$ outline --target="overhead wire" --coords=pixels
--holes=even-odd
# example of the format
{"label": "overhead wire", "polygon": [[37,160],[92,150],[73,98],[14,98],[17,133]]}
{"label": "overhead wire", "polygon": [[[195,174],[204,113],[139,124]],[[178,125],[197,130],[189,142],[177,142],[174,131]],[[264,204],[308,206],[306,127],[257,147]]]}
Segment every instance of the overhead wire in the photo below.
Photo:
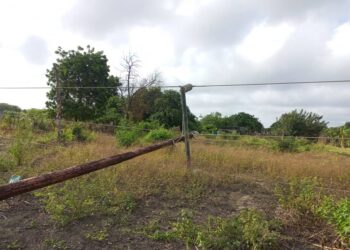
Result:
{"label": "overhead wire", "polygon": [[[290,81],[272,82],[240,83],[231,83],[223,84],[219,83],[207,84],[191,84],[193,88],[198,88],[219,87],[236,87],[257,86],[280,85],[296,85],[319,84],[328,84],[335,83],[333,84],[342,83],[350,84],[350,79],[343,79],[341,80],[327,80],[305,81]],[[61,89],[128,89],[127,87],[119,86],[62,86]],[[7,89],[11,90],[11,89],[15,90],[20,89],[34,89],[32,90],[41,89],[48,89],[53,88],[50,86],[0,86],[0,89]],[[152,87],[165,88],[179,88],[182,86],[180,85],[166,85],[154,86]],[[130,86],[129,89],[134,89],[147,88],[146,86]]]}

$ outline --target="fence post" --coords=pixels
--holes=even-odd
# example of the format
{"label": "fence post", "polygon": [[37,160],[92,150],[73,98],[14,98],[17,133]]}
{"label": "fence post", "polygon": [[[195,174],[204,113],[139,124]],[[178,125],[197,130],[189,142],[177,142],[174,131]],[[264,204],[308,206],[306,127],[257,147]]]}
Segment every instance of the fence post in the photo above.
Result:
{"label": "fence post", "polygon": [[63,141],[62,140],[62,135],[61,118],[61,104],[62,106],[61,97],[61,83],[58,75],[57,68],[55,68],[56,86],[56,124],[58,139],[59,142]]}
{"label": "fence post", "polygon": [[188,118],[186,100],[186,92],[191,91],[193,86],[190,84],[186,84],[188,85],[181,86],[180,89],[181,96],[182,116],[182,133],[185,139],[185,148],[187,163],[187,167],[190,168],[191,166],[191,157],[189,141],[189,137]]}

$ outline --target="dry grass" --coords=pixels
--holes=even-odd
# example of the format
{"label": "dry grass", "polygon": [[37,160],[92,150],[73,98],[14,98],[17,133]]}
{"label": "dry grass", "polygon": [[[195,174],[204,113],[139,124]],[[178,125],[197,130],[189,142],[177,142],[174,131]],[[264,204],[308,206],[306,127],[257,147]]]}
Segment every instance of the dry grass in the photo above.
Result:
{"label": "dry grass", "polygon": [[[193,140],[192,145],[193,166],[190,172],[186,167],[186,163],[183,144],[179,144],[141,156],[118,165],[81,177],[43,189],[35,193],[42,196],[46,209],[52,217],[64,224],[85,217],[114,215],[110,218],[122,218],[122,214],[128,214],[137,206],[144,206],[140,210],[136,221],[143,220],[144,215],[159,219],[166,224],[182,207],[194,209],[200,212],[200,218],[205,220],[207,215],[229,216],[237,212],[237,200],[243,197],[251,199],[272,217],[276,215],[275,210],[277,203],[270,189],[278,182],[286,182],[294,178],[317,177],[323,186],[350,190],[350,165],[349,156],[326,152],[283,153],[260,148],[223,145],[213,145]],[[33,176],[131,150],[132,149],[118,148],[114,137],[102,134],[97,134],[96,139],[85,143],[79,143],[62,146],[55,145],[51,147],[33,147],[27,155],[24,165],[14,168],[8,175],[15,173],[27,177]],[[163,217],[158,216],[164,211]],[[131,226],[126,227],[129,231]]]}
{"label": "dry grass", "polygon": [[315,177],[319,178],[322,183],[329,187],[344,189],[349,189],[350,183],[350,160],[349,156],[326,152],[284,153],[261,149],[242,147],[221,146],[201,143],[203,142],[199,142],[193,144],[193,155],[195,167],[206,170],[212,173],[218,172],[224,175],[236,174],[237,175],[243,174],[272,180],[287,181],[293,178]]}
{"label": "dry grass", "polygon": [[[184,150],[182,144],[180,144],[145,155],[111,168],[97,172],[102,176],[106,173],[109,178],[115,178],[116,183],[128,190],[140,190],[144,195],[148,195],[158,189],[164,191],[164,187],[176,193],[179,185],[185,185],[196,176],[218,184],[228,184],[235,178],[247,178],[271,182],[288,181],[293,178],[316,177],[327,187],[350,190],[350,165],[349,156],[328,152],[283,153],[264,149],[223,145],[217,145],[207,144],[203,142],[192,141],[193,172],[188,172],[185,166]],[[28,177],[51,171],[68,167],[130,150],[117,148],[114,136],[98,134],[95,140],[84,144],[78,143],[65,146],[57,146],[33,149],[31,156],[26,159],[26,166],[21,166],[15,170],[16,174]]]}

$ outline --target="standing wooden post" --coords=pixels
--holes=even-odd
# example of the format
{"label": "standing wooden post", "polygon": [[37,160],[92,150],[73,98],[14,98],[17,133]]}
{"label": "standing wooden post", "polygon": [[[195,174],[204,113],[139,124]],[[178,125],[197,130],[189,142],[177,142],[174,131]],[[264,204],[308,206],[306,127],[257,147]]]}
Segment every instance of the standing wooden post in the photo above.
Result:
{"label": "standing wooden post", "polygon": [[58,140],[60,143],[62,140],[62,135],[61,118],[61,104],[62,106],[61,97],[61,92],[62,88],[61,87],[61,83],[58,75],[57,68],[55,68],[56,86],[56,120],[55,118],[56,126],[57,130]]}
{"label": "standing wooden post", "polygon": [[182,114],[182,133],[185,139],[185,148],[187,163],[187,167],[191,167],[191,157],[189,141],[189,137],[188,118],[186,100],[186,92],[187,92],[193,89],[191,84],[186,84],[188,85],[181,86],[180,89],[181,96]]}

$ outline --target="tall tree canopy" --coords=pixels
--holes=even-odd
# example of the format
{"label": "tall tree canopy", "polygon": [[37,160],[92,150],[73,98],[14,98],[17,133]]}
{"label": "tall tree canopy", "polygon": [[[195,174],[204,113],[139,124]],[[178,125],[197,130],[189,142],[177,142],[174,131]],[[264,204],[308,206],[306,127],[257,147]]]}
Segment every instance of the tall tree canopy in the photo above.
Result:
{"label": "tall tree canopy", "polygon": [[[181,101],[181,97],[179,92],[172,90],[165,90],[162,95],[155,100],[154,113],[149,118],[153,120],[157,120],[167,128],[173,127],[182,126],[182,118]],[[199,124],[194,115],[190,111],[187,106],[189,125],[189,130],[198,130]]]}
{"label": "tall tree canopy", "polygon": [[20,112],[21,110],[18,106],[12,105],[5,103],[0,103],[0,115],[5,112],[9,111],[10,112]]}
{"label": "tall tree canopy", "polygon": [[282,114],[280,118],[276,122],[271,125],[271,131],[275,134],[293,136],[314,136],[316,137],[320,135],[321,131],[327,127],[327,123],[322,120],[323,116],[310,112],[303,110],[297,111],[299,110],[294,110],[288,113]]}
{"label": "tall tree canopy", "polygon": [[232,115],[224,119],[224,126],[230,128],[235,128],[241,130],[241,132],[247,133],[262,132],[263,128],[263,126],[259,120],[259,119],[247,113],[241,112],[240,113]]}
{"label": "tall tree canopy", "polygon": [[206,115],[200,121],[204,131],[212,133],[217,131],[220,129],[234,129],[242,133],[247,133],[262,132],[263,126],[258,119],[252,115],[242,112],[229,116],[223,117],[220,112],[217,112]]}
{"label": "tall tree canopy", "polygon": [[133,95],[133,97],[131,103],[129,112],[130,118],[134,121],[138,122],[144,120],[149,119],[152,114],[155,113],[158,108],[156,107],[157,101],[157,99],[162,97],[163,93],[162,93],[160,88],[158,87],[142,87],[137,90]]}
{"label": "tall tree canopy", "polygon": [[[61,92],[62,102],[62,114],[64,118],[79,120],[93,120],[105,115],[106,111],[106,105],[110,98],[117,96],[117,87],[120,86],[118,77],[109,77],[109,69],[107,58],[102,51],[97,51],[89,46],[85,49],[79,46],[76,50],[72,50],[66,51],[59,47],[55,53],[59,56],[51,69],[47,70],[48,84],[52,89],[47,93],[48,100],[46,103],[48,109],[52,111],[56,110],[56,85],[58,79],[63,88]],[[116,88],[100,88],[97,87],[114,87]],[[83,88],[85,87],[96,87],[98,88]]]}

